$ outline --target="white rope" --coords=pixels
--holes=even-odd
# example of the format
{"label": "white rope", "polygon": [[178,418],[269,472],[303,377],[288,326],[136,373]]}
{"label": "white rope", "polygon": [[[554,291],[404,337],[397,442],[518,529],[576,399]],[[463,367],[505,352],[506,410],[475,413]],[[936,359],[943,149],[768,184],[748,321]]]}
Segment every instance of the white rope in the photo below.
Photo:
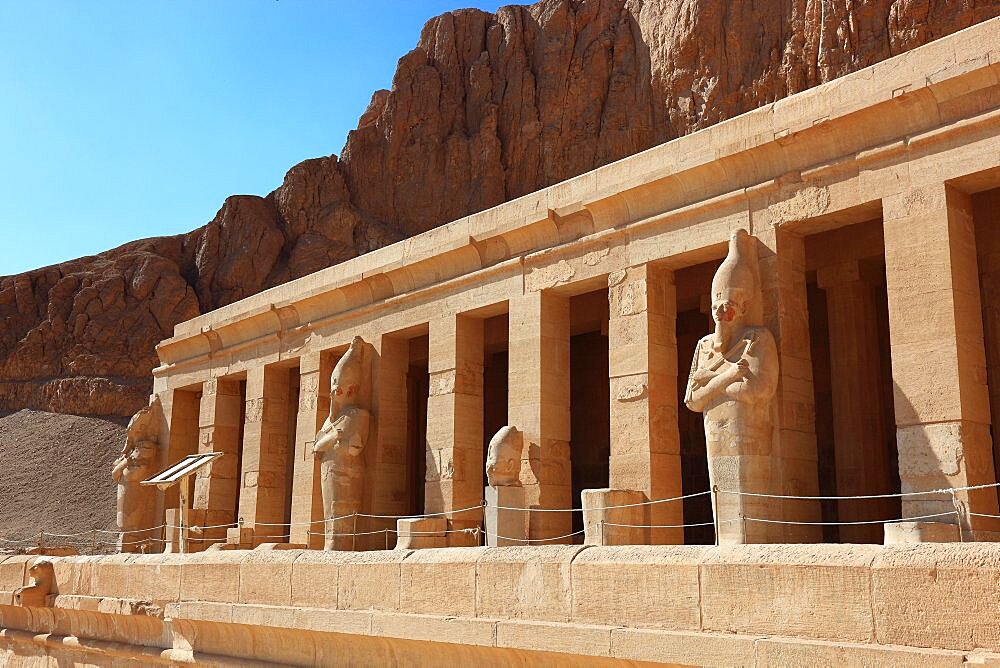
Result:
{"label": "white rope", "polygon": [[815,500],[838,500],[869,499],[890,498],[939,494],[953,494],[954,492],[990,488],[1000,486],[1000,483],[978,485],[954,488],[950,488],[913,492],[903,492],[887,494],[842,496],[811,496],[779,495],[718,489],[717,493],[724,494],[765,498],[782,499]]}
{"label": "white rope", "polygon": [[[253,523],[260,527],[299,527],[358,518],[381,519],[416,519],[458,515],[488,507],[498,510],[529,512],[584,512],[583,508],[554,509],[494,506],[480,503],[475,506],[454,510],[420,514],[394,515],[383,515],[356,513],[308,522],[288,523]],[[953,494],[957,492],[999,487],[999,482],[961,487],[885,494],[842,496],[815,496],[783,495],[715,489],[714,493],[762,498],[793,500],[855,500]],[[162,538],[147,538],[131,541],[120,540],[131,534],[143,534],[163,529],[180,530],[181,526],[163,524],[143,529],[116,531],[95,528],[85,532],[63,534],[41,531],[38,537],[75,538],[101,533],[119,536],[120,542],[74,541],[76,545],[100,546],[145,544],[162,541]],[[859,521],[811,522],[744,517],[736,519],[719,520],[719,524],[734,521],[750,521],[780,524],[824,526],[839,526],[881,524],[899,521],[913,521],[962,514],[954,510],[948,512],[896,519]],[[708,490],[679,496],[634,503],[590,508],[585,510],[594,512],[636,507],[679,501],[713,493]],[[604,526],[614,526],[626,528],[678,528],[708,526],[714,522],[668,525],[638,525],[604,522]],[[308,531],[307,535],[328,535],[332,537],[356,536],[398,533],[393,527],[374,531],[330,534]],[[525,539],[497,536],[498,539],[531,543],[561,540],[581,534],[583,530],[562,536],[539,539]],[[186,527],[189,532],[197,533],[214,529],[239,528],[241,523]],[[32,544],[36,538],[15,539],[0,537],[0,542],[8,544]],[[482,529],[474,528],[444,530],[443,533],[477,533]],[[966,511],[969,516],[1000,519],[1000,515]],[[409,531],[409,535],[435,535],[443,532]],[[206,542],[215,539],[190,537],[192,541]],[[290,538],[292,534],[279,534],[268,538]]]}
{"label": "white rope", "polygon": [[955,510],[941,513],[919,516],[896,519],[891,519],[860,521],[826,522],[811,522],[765,519],[746,516],[739,518],[743,520],[777,524],[800,525],[831,526],[883,524],[905,521],[915,521],[958,514]]}
{"label": "white rope", "polygon": [[529,543],[555,541],[573,537],[584,533],[584,530],[580,530],[566,535],[548,538],[531,539],[521,538],[514,538],[498,535],[495,537],[500,540],[515,541]]}
{"label": "white rope", "polygon": [[418,519],[435,517],[456,515],[462,513],[483,509],[486,505],[484,502],[477,505],[465,508],[447,511],[419,514],[391,515],[381,515],[362,513],[353,513],[325,519],[316,520],[308,522],[288,523],[266,523],[256,522],[254,526],[271,526],[286,527],[311,526],[315,524],[322,524],[328,521],[337,521],[354,518],[385,519]]}
{"label": "white rope", "polygon": [[[708,522],[684,524],[658,525],[644,525],[622,524],[607,522],[603,522],[604,526],[622,527],[631,528],[681,528],[692,527],[713,526],[715,522]],[[723,520],[727,522],[732,520]]]}
{"label": "white rope", "polygon": [[659,504],[671,502],[707,495],[713,493],[707,489],[706,491],[698,492],[669,498],[646,501],[628,504],[587,508],[588,509],[578,508],[546,509],[547,508],[523,508],[499,506],[485,506],[499,510],[503,510],[533,512],[594,512]]}
{"label": "white rope", "polygon": [[[360,513],[343,517],[350,517],[354,516],[375,519],[416,519],[445,516],[453,515],[486,508],[486,503],[482,502],[477,505],[461,509],[455,510],[420,514],[398,515],[379,515]],[[334,518],[338,520],[343,518]]]}

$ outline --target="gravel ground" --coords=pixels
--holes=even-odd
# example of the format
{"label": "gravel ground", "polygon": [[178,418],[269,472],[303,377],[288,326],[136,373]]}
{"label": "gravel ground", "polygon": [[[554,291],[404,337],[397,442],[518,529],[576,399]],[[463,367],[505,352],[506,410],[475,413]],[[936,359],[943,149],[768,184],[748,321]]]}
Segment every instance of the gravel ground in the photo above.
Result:
{"label": "gravel ground", "polygon": [[[99,529],[115,530],[115,487],[110,475],[112,465],[124,441],[126,419],[91,417],[23,410],[0,417],[0,538],[17,539],[36,536],[40,532],[68,534]],[[58,539],[47,539],[45,544],[56,543]]]}

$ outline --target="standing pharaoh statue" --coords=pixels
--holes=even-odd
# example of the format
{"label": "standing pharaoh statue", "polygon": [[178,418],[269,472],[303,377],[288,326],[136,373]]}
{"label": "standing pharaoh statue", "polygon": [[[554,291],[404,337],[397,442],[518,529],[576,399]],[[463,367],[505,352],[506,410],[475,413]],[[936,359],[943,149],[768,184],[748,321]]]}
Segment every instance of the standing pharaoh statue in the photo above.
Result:
{"label": "standing pharaoh statue", "polygon": [[152,551],[158,538],[158,532],[154,531],[158,490],[153,486],[144,486],[139,483],[157,473],[159,461],[159,435],[162,418],[162,409],[158,396],[132,417],[127,428],[126,442],[120,455],[113,465],[112,477],[117,486],[117,497],[116,514],[120,535],[118,547],[120,552],[147,552]]}
{"label": "standing pharaoh statue", "polygon": [[764,491],[770,487],[773,420],[771,406],[778,382],[778,356],[774,336],[762,323],[761,291],[757,268],[757,257],[753,240],[745,230],[738,230],[731,237],[728,254],[713,278],[711,290],[711,312],[715,327],[714,332],[697,342],[684,402],[691,411],[703,412],[710,483],[721,491],[714,496],[720,543],[748,543],[746,521],[748,505],[759,506],[764,499],[744,497],[726,491]]}
{"label": "standing pharaoh statue", "polygon": [[355,337],[348,350],[335,366],[331,378],[331,402],[330,413],[317,434],[313,452],[320,462],[322,495],[325,523],[324,550],[353,549],[355,526],[353,515],[361,510],[364,473],[365,466],[362,454],[368,440],[370,425],[370,413],[362,406],[364,385],[366,379],[364,341],[359,337]]}

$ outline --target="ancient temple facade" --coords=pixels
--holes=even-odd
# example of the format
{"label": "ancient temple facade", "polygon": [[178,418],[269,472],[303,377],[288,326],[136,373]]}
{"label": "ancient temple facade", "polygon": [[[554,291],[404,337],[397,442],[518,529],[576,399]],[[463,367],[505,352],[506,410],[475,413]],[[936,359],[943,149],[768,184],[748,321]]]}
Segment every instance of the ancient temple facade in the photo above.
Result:
{"label": "ancient temple facade", "polygon": [[[174,337],[161,342],[154,384],[166,418],[165,462],[202,450],[227,453],[194,481],[191,524],[216,527],[206,537],[247,547],[275,541],[321,547],[323,511],[314,442],[329,409],[330,371],[356,335],[370,345],[370,439],[364,453],[363,515],[446,514],[450,545],[480,544],[464,529],[483,525],[485,445],[500,427],[510,424],[525,434],[521,475],[526,507],[548,510],[580,508],[584,489],[627,490],[650,502],[709,489],[702,420],[682,403],[695,341],[711,331],[709,286],[734,230],[747,230],[756,248],[764,324],[778,344],[780,371],[773,407],[774,433],[758,467],[738,481],[739,491],[776,495],[857,497],[996,483],[999,446],[990,413],[1000,414],[1000,313],[992,302],[1000,292],[1000,179],[997,137],[997,70],[987,47],[997,28],[991,21],[950,38],[513,201],[267,291],[176,326]],[[915,518],[961,526],[968,541],[1000,527],[994,487],[941,496],[818,501],[740,497],[741,542],[883,542],[880,524],[836,526],[837,522]],[[634,523],[656,526],[712,522],[710,499],[654,504]],[[581,526],[579,513],[531,512],[525,539],[566,543]],[[620,542],[712,543],[712,526],[647,530]],[[361,517],[352,523],[358,549],[382,547],[395,520]],[[829,528],[778,522],[825,522]]]}
{"label": "ancient temple facade", "polygon": [[[503,646],[525,661],[541,650],[593,657],[728,664],[756,651],[758,665],[834,660],[846,646],[856,659],[911,661],[1000,649],[995,578],[1000,569],[998,482],[1000,443],[1000,19],[993,19],[884,62],[598,169],[184,322],[160,346],[153,390],[162,407],[161,464],[204,451],[225,453],[192,479],[189,549],[205,554],[111,557],[85,562],[55,560],[61,596],[161,601],[175,626],[149,628],[178,658],[201,653],[248,657],[271,632],[304,642],[319,662],[326,641],[351,657],[342,638],[323,640],[309,630],[369,638],[353,647],[374,656],[417,656],[435,643],[456,643],[464,660]],[[712,491],[706,422],[684,402],[697,345],[712,330],[713,278],[739,230],[746,233],[760,290],[760,325],[774,337],[777,383],[769,403],[770,436],[754,445],[754,463]],[[316,436],[331,412],[331,374],[357,336],[365,347],[359,404],[370,417],[363,458],[360,510],[340,530],[351,543],[324,554],[324,504]],[[483,548],[486,445],[507,424],[523,436],[519,474],[526,517],[518,548]],[[394,550],[398,516],[443,517],[437,550]],[[0,608],[0,626],[39,631],[43,624]],[[177,524],[178,494],[163,494],[160,521]],[[584,548],[584,535],[584,519],[600,521],[599,546]],[[249,635],[232,646],[221,640],[233,624]],[[882,543],[946,541],[954,545],[892,547]],[[915,609],[950,611],[932,623]],[[298,661],[269,644],[273,661]],[[784,645],[761,645],[770,636],[795,637]],[[963,586],[944,586],[949,573]]]}

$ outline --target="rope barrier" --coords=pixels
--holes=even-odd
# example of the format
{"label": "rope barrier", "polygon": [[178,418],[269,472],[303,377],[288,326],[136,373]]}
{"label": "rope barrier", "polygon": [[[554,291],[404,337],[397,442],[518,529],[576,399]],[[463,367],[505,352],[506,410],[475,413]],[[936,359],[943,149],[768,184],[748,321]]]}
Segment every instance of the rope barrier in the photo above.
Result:
{"label": "rope barrier", "polygon": [[[590,508],[585,509],[581,508],[548,509],[544,508],[523,508],[500,506],[487,506],[499,510],[517,511],[528,512],[584,512],[613,510],[615,509],[645,506],[678,501],[711,494],[710,490],[703,491],[664,499],[658,499],[634,503]],[[487,507],[484,503],[482,507]]]}
{"label": "rope barrier", "polygon": [[[956,515],[1000,519],[1000,515],[974,512],[957,503],[956,492],[1000,487],[1000,483],[989,483],[962,487],[868,495],[830,496],[781,495],[718,489],[702,491],[669,498],[627,504],[587,508],[588,513],[674,502],[716,493],[761,498],[792,500],[829,501],[895,498],[951,494],[956,510],[913,517],[879,520],[814,522],[747,517],[723,520],[717,522],[748,521],[794,525],[831,526],[868,525],[900,521],[915,521]],[[146,534],[163,530],[182,530],[178,525],[162,524],[144,529],[115,531],[95,528],[84,532],[72,533],[52,533],[43,531],[33,538],[15,539],[0,536],[0,543],[21,546],[37,542],[40,547],[45,538],[72,539],[91,536],[91,540],[65,540],[59,541],[72,545],[96,547],[109,546],[128,546],[161,542],[162,538],[145,538],[137,540],[123,540],[132,534]],[[456,515],[485,509],[488,505],[482,502],[476,505],[456,510],[420,514],[392,515],[357,513],[306,522],[288,523],[255,523],[260,527],[298,527],[361,518],[389,520],[430,518]],[[681,528],[710,526],[716,522],[657,525],[643,525],[603,522],[603,526],[630,528]],[[554,512],[584,512],[584,508],[522,508],[503,506],[488,506],[496,510],[549,513]],[[329,534],[307,530],[306,535],[340,537],[398,533],[397,528],[386,528],[373,531]],[[527,543],[540,543],[566,539],[581,534],[583,530],[557,537],[536,539],[526,539],[497,536],[498,539]],[[482,529],[475,527],[440,531],[411,531],[407,533],[414,536],[458,533],[479,533]],[[208,530],[238,528],[242,523],[236,523],[187,527],[189,533],[202,533]],[[109,534],[118,537],[114,542],[97,540],[97,534]],[[188,541],[211,542],[217,539],[188,536]],[[292,538],[289,532],[268,537],[277,539]]]}
{"label": "rope barrier", "polygon": [[270,523],[256,523],[256,526],[287,526],[291,527],[304,526],[311,526],[315,524],[322,524],[328,521],[338,521],[353,518],[386,519],[417,519],[455,515],[476,510],[482,509],[487,506],[483,501],[475,506],[454,510],[420,514],[384,515],[361,513],[353,513],[326,519],[315,520],[309,522],[287,523],[274,524]]}
{"label": "rope barrier", "polygon": [[[661,528],[678,528],[697,527],[710,526],[714,525],[714,522],[707,522],[683,524],[659,525],[644,525],[622,524],[607,522],[603,522],[604,526],[622,527],[629,528],[652,528],[656,529]],[[722,522],[728,522],[734,520],[722,520]]]}
{"label": "rope barrier", "polygon": [[845,500],[868,499],[890,498],[939,494],[951,494],[955,492],[991,488],[1000,486],[1000,483],[992,483],[954,488],[945,488],[933,490],[870,495],[838,496],[812,496],[780,495],[729,490],[717,489],[718,493],[732,495],[791,500]]}
{"label": "rope barrier", "polygon": [[933,518],[960,514],[955,510],[945,512],[920,516],[892,519],[857,521],[823,522],[813,522],[782,520],[767,519],[744,516],[738,519],[765,523],[795,525],[830,526],[840,526],[859,525],[882,524],[904,521],[916,521]]}
{"label": "rope barrier", "polygon": [[575,532],[561,536],[547,538],[531,539],[506,537],[506,536],[497,535],[496,538],[500,540],[515,541],[527,543],[532,543],[554,541],[566,539],[578,535],[583,534],[585,530],[580,530]]}

